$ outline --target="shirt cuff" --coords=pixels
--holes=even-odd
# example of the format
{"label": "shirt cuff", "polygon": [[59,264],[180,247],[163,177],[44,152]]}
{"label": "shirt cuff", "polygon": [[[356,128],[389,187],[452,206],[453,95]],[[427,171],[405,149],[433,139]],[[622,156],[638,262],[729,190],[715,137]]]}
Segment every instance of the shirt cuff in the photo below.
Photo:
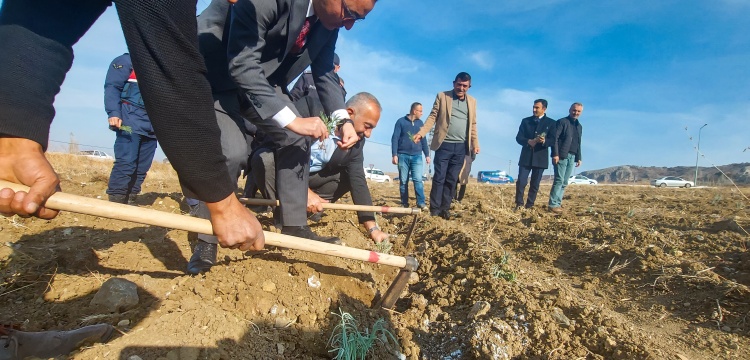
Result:
{"label": "shirt cuff", "polygon": [[297,117],[291,109],[287,106],[274,115],[272,118],[279,126],[279,127],[284,128],[296,119]]}
{"label": "shirt cuff", "polygon": [[350,119],[350,117],[347,110],[345,109],[340,109],[334,111],[331,116],[334,119]]}

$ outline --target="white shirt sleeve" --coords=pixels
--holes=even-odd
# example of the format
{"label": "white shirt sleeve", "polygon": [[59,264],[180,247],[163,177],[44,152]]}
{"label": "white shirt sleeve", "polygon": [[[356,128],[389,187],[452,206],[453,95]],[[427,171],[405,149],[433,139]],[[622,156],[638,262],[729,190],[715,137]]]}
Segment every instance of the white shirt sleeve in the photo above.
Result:
{"label": "white shirt sleeve", "polygon": [[[289,107],[285,107],[272,117],[272,118],[279,126],[283,128],[295,120],[297,116],[294,113]],[[349,119],[350,117],[348,113],[345,109],[340,109],[333,112],[332,115],[333,118],[344,119]]]}
{"label": "white shirt sleeve", "polygon": [[285,107],[272,117],[272,118],[280,127],[285,128],[289,124],[295,120],[297,116],[294,113],[289,107]]}
{"label": "white shirt sleeve", "polygon": [[334,111],[332,114],[332,118],[337,119],[350,119],[350,117],[346,109],[341,109]]}

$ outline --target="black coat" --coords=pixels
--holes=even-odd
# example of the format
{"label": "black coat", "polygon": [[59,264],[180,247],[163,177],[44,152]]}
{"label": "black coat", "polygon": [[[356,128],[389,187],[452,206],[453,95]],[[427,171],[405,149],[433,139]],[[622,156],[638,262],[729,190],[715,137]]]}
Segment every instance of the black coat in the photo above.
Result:
{"label": "black coat", "polygon": [[565,117],[560,119],[556,122],[554,139],[550,139],[556,141],[552,144],[552,150],[551,157],[557,156],[561,159],[566,159],[571,149],[571,146],[573,142],[573,137],[577,137],[578,147],[578,152],[574,161],[582,161],[581,151],[582,127],[579,120],[574,122],[568,117]]}
{"label": "black coat", "polygon": [[[554,142],[554,135],[555,121],[545,115],[540,119],[538,124],[535,124],[535,116],[524,118],[521,122],[516,138],[517,143],[522,146],[522,148],[518,164],[521,166],[546,169],[549,163],[548,147]],[[542,133],[546,133],[544,143],[537,143],[533,148],[528,144],[528,140],[533,139]]]}

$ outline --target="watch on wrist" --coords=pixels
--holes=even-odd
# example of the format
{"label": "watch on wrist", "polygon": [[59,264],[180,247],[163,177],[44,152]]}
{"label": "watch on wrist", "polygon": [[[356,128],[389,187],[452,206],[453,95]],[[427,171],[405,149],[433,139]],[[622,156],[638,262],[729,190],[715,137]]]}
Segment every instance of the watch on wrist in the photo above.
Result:
{"label": "watch on wrist", "polygon": [[346,118],[338,121],[337,125],[336,125],[339,130],[344,124],[348,123],[352,124],[353,127],[354,125],[354,124],[352,120],[348,118]]}
{"label": "watch on wrist", "polygon": [[371,234],[375,231],[377,230],[381,230],[378,225],[376,225],[368,229],[368,234],[372,235]]}

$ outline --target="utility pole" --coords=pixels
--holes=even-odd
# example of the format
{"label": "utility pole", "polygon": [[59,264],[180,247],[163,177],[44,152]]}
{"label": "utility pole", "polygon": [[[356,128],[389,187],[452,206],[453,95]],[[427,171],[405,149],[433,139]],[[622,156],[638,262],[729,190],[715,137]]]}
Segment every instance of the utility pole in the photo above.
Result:
{"label": "utility pole", "polygon": [[704,125],[700,127],[698,137],[697,147],[696,154],[696,162],[694,180],[694,186],[698,185],[697,181],[698,171],[698,164],[700,152],[700,146],[701,130],[708,124],[704,124]]}

